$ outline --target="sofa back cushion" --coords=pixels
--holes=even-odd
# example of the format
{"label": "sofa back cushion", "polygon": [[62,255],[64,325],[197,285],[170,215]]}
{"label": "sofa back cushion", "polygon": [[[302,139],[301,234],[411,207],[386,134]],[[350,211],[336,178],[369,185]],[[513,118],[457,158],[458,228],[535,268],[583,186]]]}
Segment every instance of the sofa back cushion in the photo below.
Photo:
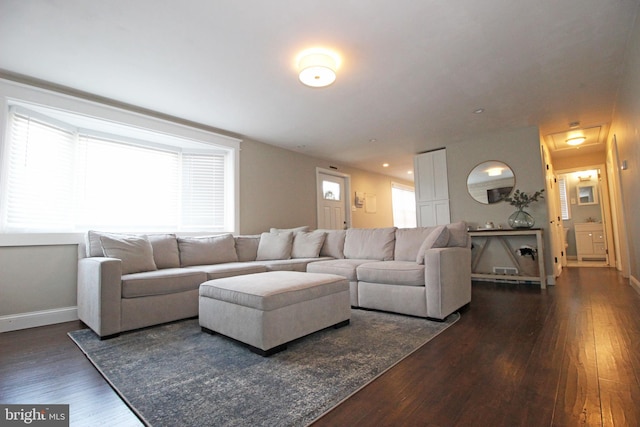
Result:
{"label": "sofa back cushion", "polygon": [[140,235],[117,233],[112,233],[90,230],[86,234],[85,244],[87,257],[102,257],[106,256],[103,250],[101,239],[102,235],[115,239],[120,239],[134,237],[144,237],[148,239],[153,249],[153,258],[157,268],[159,269],[180,267],[180,260],[177,239],[175,234],[160,234]]}
{"label": "sofa back cushion", "polygon": [[260,235],[242,235],[235,237],[235,244],[238,261],[242,262],[255,261],[257,257],[258,246],[260,241]]}
{"label": "sofa back cushion", "polygon": [[222,235],[203,237],[188,237],[178,238],[178,243],[180,254],[180,264],[182,267],[200,265],[208,265],[229,262],[238,262],[235,246],[235,241],[232,234],[224,234]]}
{"label": "sofa back cushion", "polygon": [[102,235],[100,239],[104,255],[108,257],[120,259],[122,264],[122,274],[127,274],[157,270],[153,257],[153,249],[148,239],[144,237],[131,236],[121,237]]}
{"label": "sofa back cushion", "polygon": [[351,259],[371,259],[384,261],[393,259],[394,253],[395,235],[396,227],[389,227],[387,228],[373,228],[369,229],[361,228],[353,228],[346,231],[344,250],[345,257]]}
{"label": "sofa back cushion", "polygon": [[344,251],[344,247],[346,235],[346,230],[319,230],[326,233],[325,241],[324,242],[319,255],[323,257],[330,257],[338,259],[345,259]]}
{"label": "sofa back cushion", "polygon": [[326,237],[326,233],[322,231],[317,230],[312,232],[306,232],[302,231],[295,233],[293,240],[291,255],[291,258],[316,258],[318,257]]}
{"label": "sofa back cushion", "polygon": [[291,258],[291,254],[293,241],[293,237],[294,233],[290,231],[286,232],[262,233],[258,247],[256,261],[273,260],[286,260]]}
{"label": "sofa back cushion", "polygon": [[416,227],[412,228],[400,228],[396,230],[395,239],[394,260],[399,261],[411,261],[415,262],[418,255],[418,252],[425,239],[435,227]]}

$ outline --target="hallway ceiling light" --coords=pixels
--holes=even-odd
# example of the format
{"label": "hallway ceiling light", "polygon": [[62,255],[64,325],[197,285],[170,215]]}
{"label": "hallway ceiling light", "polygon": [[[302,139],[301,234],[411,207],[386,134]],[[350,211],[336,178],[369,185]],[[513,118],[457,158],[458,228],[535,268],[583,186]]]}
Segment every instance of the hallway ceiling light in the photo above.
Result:
{"label": "hallway ceiling light", "polygon": [[502,175],[503,168],[497,167],[493,167],[495,168],[490,168],[486,170],[488,176],[498,176]]}
{"label": "hallway ceiling light", "polygon": [[567,144],[571,145],[573,146],[582,144],[586,139],[587,138],[583,136],[579,136],[577,137],[573,137],[566,140]]}
{"label": "hallway ceiling light", "polygon": [[304,84],[311,87],[325,87],[331,85],[336,79],[336,71],[340,62],[339,56],[335,53],[325,49],[310,49],[301,53],[298,57],[297,62],[299,74],[299,80]]}

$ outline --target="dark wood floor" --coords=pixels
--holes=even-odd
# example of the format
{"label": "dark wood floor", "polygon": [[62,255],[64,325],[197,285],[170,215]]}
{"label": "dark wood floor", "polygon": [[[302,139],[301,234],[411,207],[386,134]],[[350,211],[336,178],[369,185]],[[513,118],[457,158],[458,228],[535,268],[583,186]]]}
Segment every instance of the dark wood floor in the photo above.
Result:
{"label": "dark wood floor", "polygon": [[[640,297],[615,270],[603,268],[567,268],[554,286],[542,291],[534,286],[474,282],[472,305],[452,327],[319,420],[314,426],[503,426],[640,426]],[[67,331],[80,328],[80,322],[69,323],[0,334],[0,403],[70,403],[72,425],[99,425],[120,426],[139,425],[138,421],[66,335]]]}

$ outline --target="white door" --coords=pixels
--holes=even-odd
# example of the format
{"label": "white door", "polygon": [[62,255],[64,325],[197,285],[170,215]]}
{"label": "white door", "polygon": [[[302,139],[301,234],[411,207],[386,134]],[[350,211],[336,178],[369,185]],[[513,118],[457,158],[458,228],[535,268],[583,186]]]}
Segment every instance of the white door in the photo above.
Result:
{"label": "white door", "polygon": [[349,205],[348,182],[348,176],[318,171],[317,178],[318,229],[346,229],[348,225],[348,219],[347,210]]}
{"label": "white door", "polygon": [[417,225],[423,227],[428,226],[432,226],[450,223],[449,198],[447,169],[446,158],[446,149],[442,149],[434,151],[420,154],[414,157],[414,174],[415,184]]}

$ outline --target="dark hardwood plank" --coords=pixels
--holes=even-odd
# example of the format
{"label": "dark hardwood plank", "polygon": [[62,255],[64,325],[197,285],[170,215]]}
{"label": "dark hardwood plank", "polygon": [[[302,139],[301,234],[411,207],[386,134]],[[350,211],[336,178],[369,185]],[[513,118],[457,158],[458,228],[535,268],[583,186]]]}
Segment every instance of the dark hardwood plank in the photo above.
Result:
{"label": "dark hardwood plank", "polygon": [[80,321],[54,325],[0,334],[0,402],[7,404],[70,404],[70,424],[74,426],[138,426],[143,425],[124,403],[65,333],[85,327]]}
{"label": "dark hardwood plank", "polygon": [[[640,344],[635,335],[640,319],[635,313],[640,309],[640,297],[614,269],[569,268],[565,270],[555,286],[545,291],[526,285],[497,284],[484,282],[473,283],[473,304],[456,325],[316,422],[314,426],[355,425],[510,426],[591,425],[636,425],[640,411],[637,404],[639,392]],[[601,360],[614,372],[627,379],[623,385],[600,378],[598,368]],[[603,319],[625,339],[615,338],[598,323]],[[606,377],[616,378],[613,373],[607,372]]]}

